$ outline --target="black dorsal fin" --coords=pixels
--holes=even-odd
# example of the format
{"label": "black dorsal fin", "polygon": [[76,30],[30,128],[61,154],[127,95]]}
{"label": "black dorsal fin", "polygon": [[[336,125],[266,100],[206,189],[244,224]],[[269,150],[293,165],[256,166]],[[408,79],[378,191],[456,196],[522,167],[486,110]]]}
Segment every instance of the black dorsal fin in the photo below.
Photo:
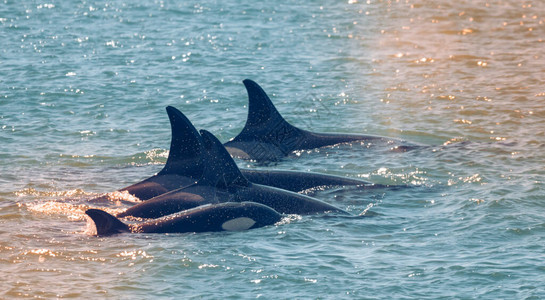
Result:
{"label": "black dorsal fin", "polygon": [[205,130],[200,130],[203,142],[207,150],[209,155],[207,168],[201,180],[205,180],[212,185],[217,187],[226,188],[232,185],[244,186],[248,186],[249,182],[242,174],[240,170],[228,152],[218,139],[211,133]]}
{"label": "black dorsal fin", "polygon": [[248,114],[245,126],[241,132],[231,142],[239,142],[258,141],[274,145],[285,155],[296,149],[301,140],[304,131],[290,124],[281,116],[268,96],[262,88],[252,80],[246,79],[243,82],[247,90],[249,99]]}
{"label": "black dorsal fin", "polygon": [[264,90],[255,82],[249,79],[245,79],[243,82],[247,91],[249,100],[248,117],[246,122],[245,129],[249,127],[260,127],[264,125],[269,124],[272,122],[276,123],[283,122],[288,123],[280,114]]}
{"label": "black dorsal fin", "polygon": [[171,124],[172,136],[169,155],[166,164],[159,174],[177,174],[197,179],[201,177],[206,158],[206,152],[200,135],[192,124],[182,112],[171,106],[166,108]]}
{"label": "black dorsal fin", "polygon": [[130,232],[129,226],[121,222],[120,220],[104,211],[97,209],[88,209],[85,213],[92,219],[95,225],[96,229],[96,234],[100,236],[107,235],[124,232]]}

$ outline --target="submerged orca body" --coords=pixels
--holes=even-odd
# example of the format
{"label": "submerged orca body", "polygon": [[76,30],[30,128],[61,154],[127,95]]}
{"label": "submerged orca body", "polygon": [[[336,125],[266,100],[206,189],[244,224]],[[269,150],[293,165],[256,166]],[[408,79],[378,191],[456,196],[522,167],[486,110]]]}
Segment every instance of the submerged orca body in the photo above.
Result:
{"label": "submerged orca body", "polygon": [[[170,191],[193,184],[202,176],[202,170],[206,162],[205,151],[202,147],[198,132],[187,118],[178,110],[170,106],[166,108],[170,120],[172,135],[169,155],[166,164],[160,172],[153,176],[130,186],[117,190],[121,192],[125,191],[141,200],[147,200]],[[90,201],[96,201],[107,198],[107,196],[101,196]]]}
{"label": "submerged orca body", "polygon": [[306,150],[344,143],[359,142],[370,144],[379,143],[391,146],[392,150],[403,151],[410,149],[417,145],[409,145],[404,141],[381,136],[350,134],[324,133],[317,133],[300,129],[290,124],[281,116],[268,96],[262,88],[252,80],[247,79],[243,81],[248,93],[249,101],[248,117],[245,126],[239,134],[230,141],[224,144],[230,154],[237,158],[261,161],[276,161],[296,150]]}
{"label": "submerged orca body", "polygon": [[251,182],[263,185],[272,186],[278,188],[295,192],[300,192],[318,188],[340,186],[355,186],[368,188],[371,187],[384,187],[383,185],[379,185],[366,181],[339,176],[310,172],[305,172],[286,170],[273,170],[251,169],[240,169],[241,173]]}
{"label": "submerged orca body", "polygon": [[288,214],[309,214],[329,212],[345,212],[331,205],[311,197],[293,192],[272,187],[252,183],[246,179],[222,144],[209,132],[201,130],[203,145],[208,153],[209,159],[202,177],[198,182],[190,186],[169,192],[140,203],[129,208],[124,212],[119,214],[118,217],[132,216],[146,218],[155,218],[202,205],[229,202],[256,202],[270,207],[279,213]]}
{"label": "submerged orca body", "polygon": [[200,206],[195,208],[161,218],[137,224],[125,224],[115,217],[101,210],[95,209],[90,209],[85,212],[94,222],[96,229],[96,234],[100,236],[108,235],[125,232],[146,233],[173,233],[196,232],[227,231],[237,231],[261,227],[273,224],[281,220],[281,216],[279,213],[267,206],[251,202],[228,202],[217,204]]}

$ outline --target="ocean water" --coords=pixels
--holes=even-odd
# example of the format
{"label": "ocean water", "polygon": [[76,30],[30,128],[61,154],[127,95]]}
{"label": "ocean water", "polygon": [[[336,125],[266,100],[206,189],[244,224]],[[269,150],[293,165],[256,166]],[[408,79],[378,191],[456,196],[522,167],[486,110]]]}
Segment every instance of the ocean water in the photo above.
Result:
{"label": "ocean water", "polygon": [[[305,299],[540,299],[545,298],[545,182],[545,4],[541,1],[494,0],[490,1],[356,1],[21,1],[1,0],[0,13],[0,298],[103,298],[122,299],[155,298],[214,299],[222,298]],[[372,134],[397,137],[429,146],[402,153],[368,149],[357,144],[300,152],[272,165],[238,160],[240,166],[313,171],[359,178],[398,187],[375,189],[339,188],[312,192],[314,196],[357,215],[365,211],[365,219],[329,215],[289,216],[278,225],[236,233],[169,234],[124,234],[108,237],[89,236],[83,211],[94,206],[85,200],[142,180],[159,171],[169,155],[170,128],[165,106],[172,105],[184,112],[197,128],[207,129],[226,142],[243,128],[247,112],[247,95],[241,80],[250,78],[262,85],[285,118],[296,126],[314,131]],[[111,210],[127,207],[112,201]]]}

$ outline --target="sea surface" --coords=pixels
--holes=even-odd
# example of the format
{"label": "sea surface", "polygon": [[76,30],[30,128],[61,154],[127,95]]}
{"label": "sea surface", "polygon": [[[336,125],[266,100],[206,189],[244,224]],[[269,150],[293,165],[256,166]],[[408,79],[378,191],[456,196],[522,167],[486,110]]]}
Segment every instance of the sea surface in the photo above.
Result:
{"label": "sea surface", "polygon": [[[474,1],[377,0],[319,1],[206,1],[0,1],[0,298],[222,299],[545,299],[545,2],[506,0]],[[109,237],[90,236],[84,210],[95,206],[87,200],[139,181],[159,172],[167,159],[171,133],[165,106],[172,105],[184,112],[197,128],[212,131],[223,143],[238,134],[246,122],[247,96],[242,79],[256,80],[268,93],[282,115],[294,125],[311,131],[370,134],[394,137],[426,145],[418,149],[400,153],[353,144],[299,152],[273,164],[238,161],[239,166],[321,172],[392,185],[388,188],[337,188],[309,192],[315,197],[362,217],[341,217],[333,215],[288,216],[276,225],[247,231],[191,234],[121,234]],[[113,201],[109,210],[123,210],[127,205]]]}

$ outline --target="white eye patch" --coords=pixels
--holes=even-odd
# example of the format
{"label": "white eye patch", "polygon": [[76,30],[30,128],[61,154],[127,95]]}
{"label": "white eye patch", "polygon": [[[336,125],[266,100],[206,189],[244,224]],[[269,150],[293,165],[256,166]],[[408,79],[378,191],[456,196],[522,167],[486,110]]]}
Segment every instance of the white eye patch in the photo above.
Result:
{"label": "white eye patch", "polygon": [[221,227],[225,230],[228,231],[237,231],[246,230],[250,228],[256,223],[253,219],[245,217],[240,217],[224,222]]}

